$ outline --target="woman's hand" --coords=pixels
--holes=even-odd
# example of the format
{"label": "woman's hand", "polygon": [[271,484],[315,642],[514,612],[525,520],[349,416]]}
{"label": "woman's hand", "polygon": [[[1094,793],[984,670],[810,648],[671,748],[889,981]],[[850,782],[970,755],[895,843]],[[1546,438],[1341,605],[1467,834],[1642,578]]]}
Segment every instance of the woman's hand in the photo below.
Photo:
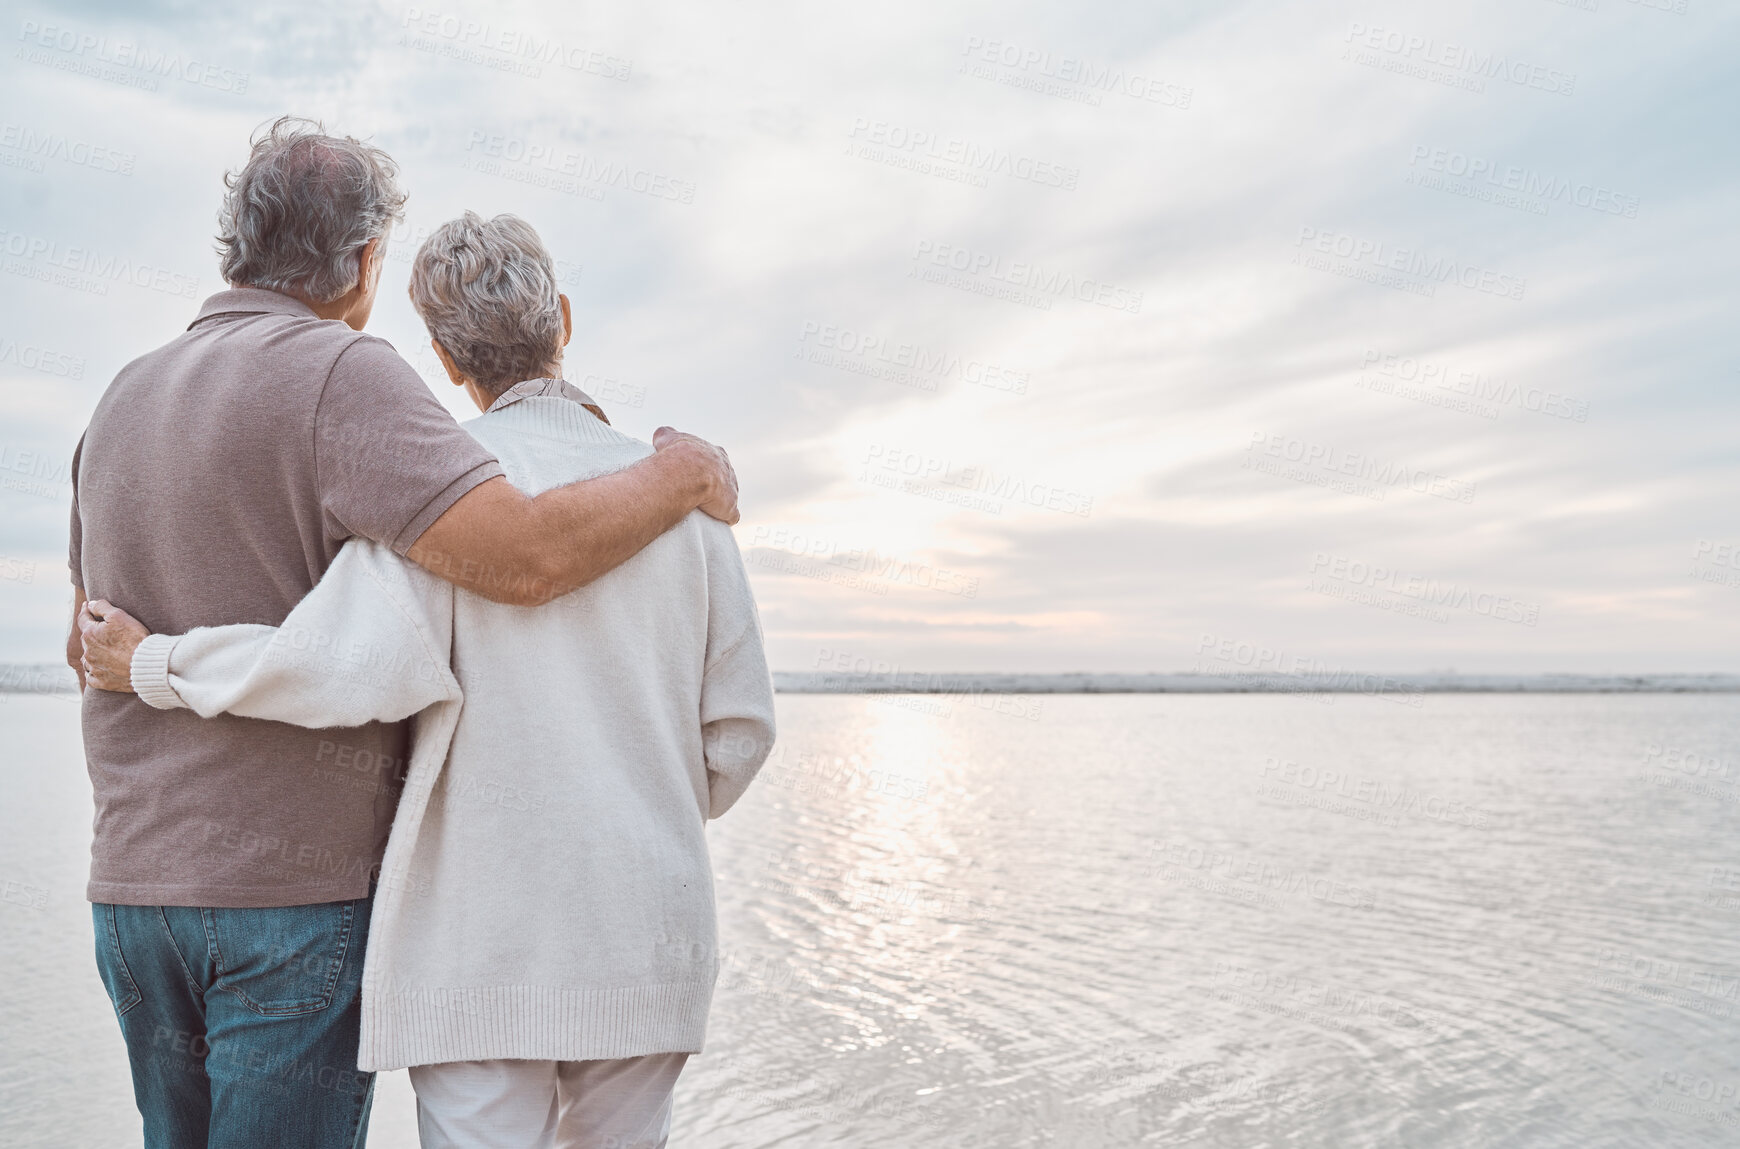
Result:
{"label": "woman's hand", "polygon": [[83,644],[83,667],[85,684],[108,691],[133,693],[130,674],[132,656],[139,643],[151,632],[134,618],[105,600],[99,599],[84,603],[77,621]]}

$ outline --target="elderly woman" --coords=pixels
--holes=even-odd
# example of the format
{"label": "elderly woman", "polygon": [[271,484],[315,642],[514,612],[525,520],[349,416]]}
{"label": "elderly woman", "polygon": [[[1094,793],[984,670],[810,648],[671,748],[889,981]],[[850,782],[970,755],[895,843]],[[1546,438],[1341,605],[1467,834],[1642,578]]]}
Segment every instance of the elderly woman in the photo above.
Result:
{"label": "elderly woman", "polygon": [[[147,704],[337,728],[415,715],[414,747],[381,871],[364,973],[360,1066],[366,1070],[412,1067],[423,1146],[664,1146],[674,1083],[688,1055],[701,1050],[717,964],[712,880],[703,825],[732,806],[766,758],[774,735],[771,685],[754,603],[730,528],[696,512],[613,572],[540,608],[503,606],[454,587],[375,543],[353,539],[281,627],[235,625],[153,636],[106,602],[92,605],[105,624],[87,645],[95,685],[134,689]],[[470,213],[439,228],[415,256],[410,294],[446,370],[485,413],[466,427],[499,458],[513,484],[530,493],[629,466],[652,448],[613,429],[588,397],[559,378],[572,320],[546,251],[531,226],[509,215],[486,221]],[[309,768],[308,785],[376,785],[378,802],[394,800],[393,764],[361,761],[337,729]],[[354,859],[308,857],[291,842],[271,844],[287,865],[346,866]],[[525,573],[506,566],[485,578],[521,581]]]}

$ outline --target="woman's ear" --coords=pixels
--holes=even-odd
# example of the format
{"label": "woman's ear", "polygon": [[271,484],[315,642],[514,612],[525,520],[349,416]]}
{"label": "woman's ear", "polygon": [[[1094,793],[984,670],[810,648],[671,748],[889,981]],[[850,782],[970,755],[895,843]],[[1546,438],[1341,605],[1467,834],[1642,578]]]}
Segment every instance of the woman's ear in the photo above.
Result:
{"label": "woman's ear", "polygon": [[443,346],[436,339],[432,338],[431,345],[453,384],[462,387],[466,384],[467,378]]}
{"label": "woman's ear", "polygon": [[572,338],[572,329],[571,306],[568,297],[564,294],[559,294],[559,304],[562,316],[564,333],[562,343],[565,348]]}

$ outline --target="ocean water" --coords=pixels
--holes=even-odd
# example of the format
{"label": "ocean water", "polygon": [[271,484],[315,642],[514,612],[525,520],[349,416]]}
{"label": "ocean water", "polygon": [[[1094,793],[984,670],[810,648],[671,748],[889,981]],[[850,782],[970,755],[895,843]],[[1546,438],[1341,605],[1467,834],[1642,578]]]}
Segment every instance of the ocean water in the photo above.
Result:
{"label": "ocean water", "polygon": [[[708,1045],[681,1079],[672,1144],[704,1147],[1153,1146],[1659,1147],[1736,1145],[1740,1128],[1740,697],[1717,695],[1425,695],[1416,706],[1368,696],[781,696],[781,745],[755,788],[710,834],[721,908],[721,974]],[[125,1146],[139,1143],[124,1055],[94,968],[82,888],[90,811],[73,704],[64,698],[0,696],[5,802],[0,812],[0,1142],[8,1146]],[[375,1146],[414,1145],[414,1116],[403,1074],[383,1075],[370,1139]]]}

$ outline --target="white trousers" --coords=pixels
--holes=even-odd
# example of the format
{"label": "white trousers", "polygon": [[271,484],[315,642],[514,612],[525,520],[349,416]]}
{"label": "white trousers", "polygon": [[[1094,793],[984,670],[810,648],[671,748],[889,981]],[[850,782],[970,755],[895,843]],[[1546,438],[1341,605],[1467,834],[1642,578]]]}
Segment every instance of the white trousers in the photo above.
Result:
{"label": "white trousers", "polygon": [[417,1096],[421,1149],[664,1149],[671,1126],[673,1088],[689,1054],[671,1053],[625,1059],[566,1062],[522,1060],[496,1060],[411,1066],[409,1075]]}

